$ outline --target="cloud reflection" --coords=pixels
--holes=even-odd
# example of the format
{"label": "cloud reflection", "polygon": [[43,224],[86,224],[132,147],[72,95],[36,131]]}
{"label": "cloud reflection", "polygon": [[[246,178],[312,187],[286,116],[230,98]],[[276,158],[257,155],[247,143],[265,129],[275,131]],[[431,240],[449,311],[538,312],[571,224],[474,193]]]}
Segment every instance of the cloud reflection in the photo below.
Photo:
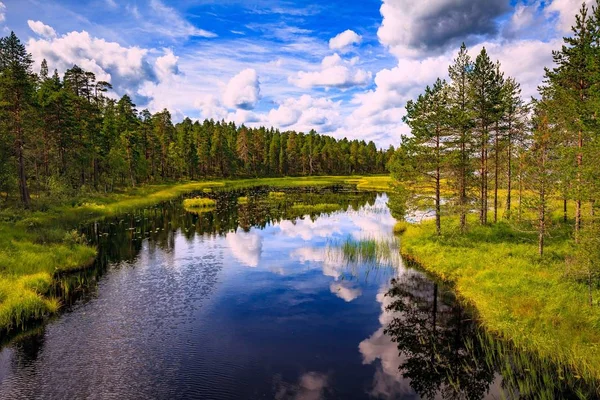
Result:
{"label": "cloud reflection", "polygon": [[393,342],[389,336],[384,334],[384,327],[388,325],[394,318],[395,312],[386,309],[394,300],[385,294],[389,289],[389,285],[381,287],[377,295],[377,300],[381,305],[381,313],[378,320],[382,326],[368,338],[362,341],[359,345],[359,350],[363,358],[363,364],[368,365],[380,360],[377,366],[373,381],[373,385],[370,394],[375,397],[396,398],[412,398],[411,395],[418,399],[410,385],[410,380],[403,378],[399,370],[399,366],[403,364],[404,360],[398,353],[397,344]]}
{"label": "cloud reflection", "polygon": [[283,382],[277,382],[276,387],[275,400],[319,400],[324,398],[325,392],[328,385],[328,377],[326,374],[315,372],[308,372],[301,375],[297,384],[290,384]]}
{"label": "cloud reflection", "polygon": [[346,302],[350,302],[362,295],[362,289],[353,287],[351,283],[346,281],[340,282],[332,282],[330,285],[330,291],[338,297],[346,301]]}
{"label": "cloud reflection", "polygon": [[235,258],[241,263],[249,267],[257,267],[260,261],[262,250],[262,237],[258,231],[253,228],[248,232],[243,231],[240,227],[236,232],[229,232],[226,236],[226,240]]}

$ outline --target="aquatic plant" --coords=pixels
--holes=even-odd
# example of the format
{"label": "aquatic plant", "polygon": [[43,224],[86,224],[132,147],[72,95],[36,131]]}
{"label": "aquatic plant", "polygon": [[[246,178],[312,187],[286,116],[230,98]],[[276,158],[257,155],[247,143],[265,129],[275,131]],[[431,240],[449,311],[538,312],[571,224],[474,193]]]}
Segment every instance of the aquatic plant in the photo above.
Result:
{"label": "aquatic plant", "polygon": [[186,199],[183,202],[183,204],[186,209],[189,208],[193,209],[202,208],[210,208],[215,206],[216,205],[216,201],[212,199],[206,198],[196,197],[198,198]]}
{"label": "aquatic plant", "polygon": [[284,198],[285,196],[285,192],[279,192],[271,191],[273,192],[269,192],[268,196],[271,198]]}
{"label": "aquatic plant", "polygon": [[241,196],[243,197],[238,197],[238,204],[244,205],[242,204],[247,204],[249,200],[247,196]]}
{"label": "aquatic plant", "polygon": [[292,210],[305,214],[330,213],[341,209],[343,207],[338,204],[325,203],[313,204],[309,204],[297,203],[292,206]]}

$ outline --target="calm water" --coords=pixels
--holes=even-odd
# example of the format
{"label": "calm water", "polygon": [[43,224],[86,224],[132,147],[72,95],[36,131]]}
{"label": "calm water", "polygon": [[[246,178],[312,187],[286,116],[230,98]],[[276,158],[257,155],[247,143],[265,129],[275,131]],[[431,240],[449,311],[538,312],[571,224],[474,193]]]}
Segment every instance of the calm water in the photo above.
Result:
{"label": "calm water", "polygon": [[[567,371],[518,351],[484,333],[454,298],[452,291],[404,264],[396,255],[398,245],[391,233],[395,221],[386,205],[387,196],[336,188],[315,190],[298,188],[279,199],[267,196],[268,189],[207,194],[217,199],[217,210],[190,214],[176,201],[83,228],[89,238],[100,246],[96,269],[64,277],[55,290],[65,297],[66,311],[56,318],[5,345],[0,354],[0,398],[235,399],[502,398],[527,397],[574,398],[576,389],[589,394],[589,387],[571,377]],[[338,202],[342,201],[337,212],[304,216],[308,210],[294,207],[295,203],[309,204]],[[379,243],[376,247],[388,250],[356,256],[344,250],[361,240]],[[237,205],[237,196],[250,195],[249,204]]]}

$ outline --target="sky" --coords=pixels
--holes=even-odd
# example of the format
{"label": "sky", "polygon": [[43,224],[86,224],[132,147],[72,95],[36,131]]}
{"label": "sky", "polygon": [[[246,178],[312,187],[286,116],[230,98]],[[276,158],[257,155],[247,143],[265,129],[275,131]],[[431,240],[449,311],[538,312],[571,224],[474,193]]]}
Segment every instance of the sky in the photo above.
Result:
{"label": "sky", "polygon": [[249,126],[265,126],[307,132],[311,129],[339,138],[373,140],[379,148],[399,144],[401,135],[410,132],[402,121],[406,102],[415,97],[438,78],[447,78],[447,69],[464,41],[473,59],[484,46],[493,59],[501,62],[504,72],[521,83],[524,98],[535,96],[546,67],[552,67],[552,50],[560,48],[563,36],[568,35],[581,4],[581,0],[284,0],[0,0],[0,34],[16,33],[34,57],[36,71],[45,57],[50,68],[62,73],[75,64],[96,74],[97,79],[112,82],[114,98],[128,93],[140,109],[148,108],[152,113],[168,108],[176,122],[184,118],[226,120]]}

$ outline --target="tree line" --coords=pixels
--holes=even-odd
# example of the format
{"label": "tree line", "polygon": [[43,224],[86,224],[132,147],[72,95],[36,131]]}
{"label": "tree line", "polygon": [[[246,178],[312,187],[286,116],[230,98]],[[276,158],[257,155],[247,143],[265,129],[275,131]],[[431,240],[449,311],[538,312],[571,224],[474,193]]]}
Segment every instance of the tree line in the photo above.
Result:
{"label": "tree line", "polygon": [[459,215],[461,232],[467,231],[467,214],[477,209],[479,223],[485,225],[491,219],[521,220],[525,214],[537,216],[532,220],[538,232],[539,252],[542,256],[552,211],[562,212],[562,220],[567,223],[569,203],[574,206],[573,232],[577,242],[592,240],[591,248],[600,248],[598,234],[582,235],[582,230],[600,232],[595,218],[596,200],[600,198],[600,128],[598,114],[600,110],[600,11],[598,7],[588,8],[584,3],[577,15],[576,22],[560,49],[553,52],[554,68],[546,68],[544,83],[540,86],[538,98],[527,100],[522,98],[519,82],[505,75],[499,62],[491,59],[484,47],[473,61],[463,43],[449,70],[449,81],[440,79],[426,88],[418,98],[407,103],[404,120],[411,129],[411,134],[404,137],[390,164],[391,173],[399,180],[410,183],[421,192],[433,193],[437,233],[442,234],[441,216],[445,213]]}
{"label": "tree line", "polygon": [[152,114],[147,110],[139,112],[128,94],[116,100],[107,95],[112,88],[109,82],[98,81],[94,74],[75,65],[60,76],[56,70],[50,75],[48,63],[44,60],[38,73],[34,73],[32,57],[15,34],[0,39],[0,191],[5,199],[18,198],[24,207],[30,207],[32,194],[50,194],[73,190],[112,191],[116,188],[156,182],[219,177],[263,177],[332,174],[342,175],[383,173],[395,149],[379,150],[373,141],[338,139],[311,131],[306,133],[262,127],[252,128],[230,122],[209,120],[201,122],[185,118],[182,122],[174,124],[170,112],[166,110]]}

